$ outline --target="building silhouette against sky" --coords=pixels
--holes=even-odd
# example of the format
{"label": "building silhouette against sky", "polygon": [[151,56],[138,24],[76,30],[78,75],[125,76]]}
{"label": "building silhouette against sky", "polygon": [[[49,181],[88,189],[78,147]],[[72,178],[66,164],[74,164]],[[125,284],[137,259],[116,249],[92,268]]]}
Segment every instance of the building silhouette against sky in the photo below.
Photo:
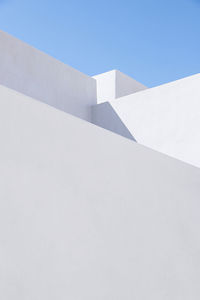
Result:
{"label": "building silhouette against sky", "polygon": [[199,74],[153,88],[149,88],[117,70],[90,77],[68,66],[3,32],[0,32],[0,175],[1,179],[0,184],[0,298],[8,300],[47,299],[94,300],[129,299],[154,300],[167,299],[196,300],[200,298],[199,272],[200,268],[200,240],[199,236],[200,222],[199,214],[200,200],[200,80]]}

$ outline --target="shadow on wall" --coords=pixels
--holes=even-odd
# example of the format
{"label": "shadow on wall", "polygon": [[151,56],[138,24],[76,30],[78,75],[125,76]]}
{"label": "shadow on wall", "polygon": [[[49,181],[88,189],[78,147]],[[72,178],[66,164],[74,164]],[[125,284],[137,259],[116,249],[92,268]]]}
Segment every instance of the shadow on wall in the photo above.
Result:
{"label": "shadow on wall", "polygon": [[92,107],[92,123],[103,128],[113,132],[136,142],[135,138],[132,135],[113,108],[108,101],[103,103],[99,104]]}

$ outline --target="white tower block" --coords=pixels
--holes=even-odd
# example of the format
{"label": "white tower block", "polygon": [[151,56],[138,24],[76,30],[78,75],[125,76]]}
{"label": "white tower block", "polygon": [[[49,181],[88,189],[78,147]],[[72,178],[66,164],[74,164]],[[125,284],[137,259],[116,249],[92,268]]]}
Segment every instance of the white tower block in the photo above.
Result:
{"label": "white tower block", "polygon": [[106,72],[95,76],[92,78],[95,78],[97,82],[97,99],[98,103],[100,103],[113,100],[120,97],[140,91],[146,89],[146,87],[132,78],[121,72],[117,70],[113,70],[108,72]]}
{"label": "white tower block", "polygon": [[96,104],[96,81],[92,78],[55,59],[15,38],[1,31],[0,32],[0,84],[4,85],[17,91],[41,101],[76,116],[89,121],[91,120],[91,106]]}

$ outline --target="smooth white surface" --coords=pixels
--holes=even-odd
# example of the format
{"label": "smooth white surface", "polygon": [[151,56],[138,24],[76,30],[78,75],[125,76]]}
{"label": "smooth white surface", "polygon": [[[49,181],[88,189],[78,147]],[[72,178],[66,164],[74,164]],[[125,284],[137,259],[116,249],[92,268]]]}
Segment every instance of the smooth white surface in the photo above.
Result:
{"label": "smooth white surface", "polygon": [[146,87],[132,78],[121,72],[117,70],[113,70],[108,72],[107,72],[97,75],[93,77],[97,82],[97,102],[100,103],[113,100],[120,97],[140,91],[146,89]]}
{"label": "smooth white surface", "polygon": [[131,133],[127,128],[113,108],[108,101],[100,104],[92,106],[92,114],[91,121],[92,123],[105,129],[113,132],[122,136],[130,139],[135,141],[134,137]]}
{"label": "smooth white surface", "polygon": [[68,66],[13,37],[4,32],[0,31],[0,84],[1,84],[46,103],[52,106],[88,121],[91,121],[91,106],[97,103],[96,100],[96,81],[92,78]]}
{"label": "smooth white surface", "polygon": [[67,300],[119,300],[159,300],[163,299],[176,300],[200,300],[200,237],[199,233],[200,223],[199,213],[200,207],[200,170],[163,155],[48,106],[0,86],[0,216],[0,299],[9,300]]}
{"label": "smooth white surface", "polygon": [[116,91],[115,93],[116,81],[116,75],[115,70],[111,70],[113,71],[106,72],[92,77],[96,80],[97,88],[97,103],[101,103],[107,101],[109,101],[115,99]]}
{"label": "smooth white surface", "polygon": [[[108,110],[106,104],[97,105],[95,109],[95,117],[98,116],[98,125],[108,129],[112,131],[112,127],[108,125],[107,119],[112,120],[112,115],[115,113],[121,121],[126,129],[135,139],[139,143],[166,154],[194,165],[200,167],[200,75],[199,74],[186,78],[157,87],[124,97],[109,102],[109,110],[113,112],[104,119],[104,110]],[[121,135],[120,126],[120,122],[113,131]]]}
{"label": "smooth white surface", "polygon": [[142,84],[139,82],[138,82],[132,78],[123,73],[118,70],[116,70],[116,98],[117,98],[131,94],[147,89],[147,87]]}

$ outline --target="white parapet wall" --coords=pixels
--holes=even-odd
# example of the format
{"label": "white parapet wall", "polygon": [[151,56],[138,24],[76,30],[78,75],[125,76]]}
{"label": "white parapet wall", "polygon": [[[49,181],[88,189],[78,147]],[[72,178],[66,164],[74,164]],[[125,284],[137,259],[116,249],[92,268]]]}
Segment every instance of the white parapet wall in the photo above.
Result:
{"label": "white parapet wall", "polygon": [[91,106],[96,104],[96,81],[92,78],[55,59],[15,38],[1,31],[0,32],[0,84],[1,84],[46,103],[59,109],[86,120],[90,122],[91,116]]}
{"label": "white parapet wall", "polygon": [[95,78],[97,82],[97,99],[98,103],[100,103],[113,100],[120,97],[137,92],[148,88],[143,85],[132,78],[121,72],[117,70],[113,70],[108,72],[106,72],[95,76],[92,78]]}
{"label": "white parapet wall", "polygon": [[[94,107],[93,111],[93,123],[127,137],[134,137],[137,142],[144,145],[161,152],[194,165],[200,167],[200,78],[200,73],[196,75],[179,80],[117,99],[109,102],[100,104]],[[120,120],[119,122],[115,121],[115,126],[113,126],[113,116],[115,116],[115,120]],[[123,131],[120,125],[123,124]],[[106,120],[103,116],[106,115]]]}
{"label": "white parapet wall", "polygon": [[56,109],[5,87],[0,86],[0,213],[0,299],[13,300],[56,300],[107,300],[116,299],[159,300],[163,299],[200,300],[199,274],[200,266],[200,237],[199,233],[200,223],[199,213],[200,207],[200,169],[191,166],[156,152]]}

